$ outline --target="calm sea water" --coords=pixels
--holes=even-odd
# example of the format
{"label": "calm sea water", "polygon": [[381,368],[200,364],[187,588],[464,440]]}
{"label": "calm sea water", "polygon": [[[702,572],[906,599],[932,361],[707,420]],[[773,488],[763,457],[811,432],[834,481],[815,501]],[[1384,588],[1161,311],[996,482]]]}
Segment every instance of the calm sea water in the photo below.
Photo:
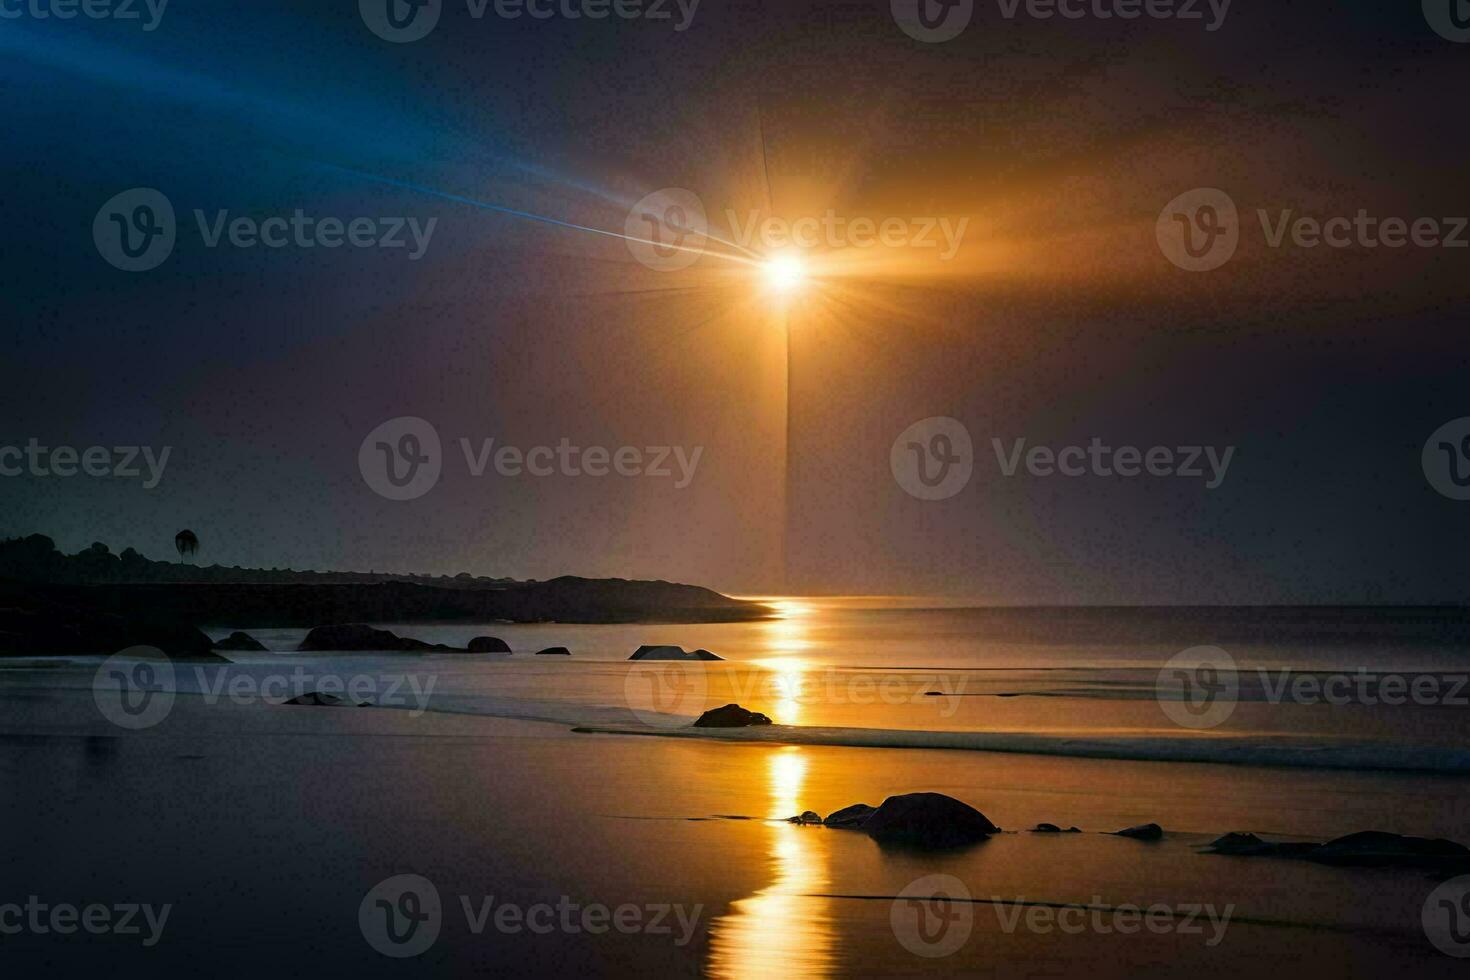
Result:
{"label": "calm sea water", "polygon": [[[150,949],[127,937],[26,934],[0,939],[0,960],[18,975],[69,975],[100,970],[206,971],[215,976],[401,975],[404,967],[462,975],[934,976],[1242,977],[1308,961],[1323,975],[1447,975],[1461,968],[1431,946],[1420,921],[1435,883],[1428,875],[1210,857],[1198,849],[1227,830],[1318,840],[1368,828],[1461,839],[1470,814],[1467,709],[1449,699],[1465,657],[1452,613],[1140,612],[939,608],[908,601],[783,599],[773,621],[706,626],[388,625],[400,633],[457,645],[488,632],[510,642],[514,656],[294,653],[303,630],[252,631],[273,649],[226,667],[176,665],[177,704],[156,728],[125,732],[98,715],[91,687],[101,656],[0,668],[0,818],[9,829],[4,893],[59,902],[173,903],[166,938]],[[790,825],[783,818],[924,789],[970,801],[1009,832],[966,851],[933,855],[884,850],[862,835]],[[1233,922],[1213,945],[1210,933],[1077,933],[1018,926],[997,911],[1018,902],[1231,907]],[[680,905],[697,923],[687,944],[668,934],[474,930],[461,905]],[[359,924],[363,898],[382,880],[410,872],[433,882],[443,903],[440,937],[421,958],[404,963],[374,953]],[[904,890],[934,874],[948,875],[985,903],[966,909],[963,943],[939,960],[919,954],[902,921]],[[1172,658],[1204,644],[1229,654],[1238,686],[1217,723],[1194,728],[1170,714]],[[1347,677],[1438,679],[1438,701],[1315,700],[1278,683]],[[732,700],[770,714],[778,725],[732,736],[780,741],[734,743],[682,737],[700,709]],[[401,699],[396,711],[276,707],[291,684],[365,683],[365,700]],[[625,658],[642,642],[709,648],[726,663],[631,665]],[[1099,833],[1150,820],[1164,825],[1167,838],[1152,845]],[[1037,821],[1080,825],[1082,835],[1027,835]],[[577,734],[572,725],[666,737]],[[571,659],[533,656],[552,644],[571,647]]]}
{"label": "calm sea water", "polygon": [[[827,744],[967,747],[1134,758],[1470,772],[1470,624],[1459,610],[1283,609],[988,609],[911,598],[766,598],[778,615],[760,622],[686,625],[384,625],[402,634],[459,647],[487,632],[504,638],[516,653],[509,657],[293,654],[305,630],[255,630],[272,655],[237,657],[243,670],[274,670],[286,662],[328,674],[409,675],[434,689],[425,702],[431,710],[559,721],[574,725],[675,727],[720,704],[736,702],[801,732],[784,731],[781,738]],[[710,649],[727,662],[659,667],[651,678],[629,668],[628,655],[645,642]],[[536,657],[534,652],[553,645],[571,648],[572,658]]]}

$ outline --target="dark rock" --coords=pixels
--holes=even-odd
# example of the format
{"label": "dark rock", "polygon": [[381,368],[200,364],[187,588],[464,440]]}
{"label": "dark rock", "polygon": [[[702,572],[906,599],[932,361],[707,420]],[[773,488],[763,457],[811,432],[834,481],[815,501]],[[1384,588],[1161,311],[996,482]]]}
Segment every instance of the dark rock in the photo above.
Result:
{"label": "dark rock", "polygon": [[671,645],[643,645],[628,659],[636,661],[646,660],[653,661],[720,661],[724,659],[704,649],[687,652],[682,647]]}
{"label": "dark rock", "polygon": [[311,630],[299,646],[300,651],[435,651],[454,652],[453,648],[399,636],[390,631],[376,629],[365,625],[354,624],[317,627]]}
{"label": "dark rock", "polygon": [[787,822],[796,824],[809,825],[820,825],[823,821],[819,814],[813,811],[808,810],[799,815],[788,818]]}
{"label": "dark rock", "polygon": [[1446,839],[1428,839],[1375,831],[1364,831],[1331,840],[1303,854],[1306,859],[1318,863],[1347,866],[1423,866],[1428,867],[1467,861],[1470,857],[1470,848]]}
{"label": "dark rock", "polygon": [[831,814],[823,821],[825,826],[836,829],[861,829],[870,817],[876,812],[876,808],[863,803],[857,803],[841,809]]}
{"label": "dark rock", "polygon": [[1294,857],[1303,857],[1322,845],[1309,842],[1268,842],[1251,833],[1233,832],[1218,838],[1207,846],[1205,853],[1219,854],[1233,856],[1261,856],[1289,858]]}
{"label": "dark rock", "polygon": [[694,723],[694,727],[717,728],[737,728],[772,724],[771,719],[763,714],[750,711],[732,703],[705,712]]}
{"label": "dark rock", "polygon": [[1038,824],[1033,830],[1034,833],[1062,833],[1061,828],[1055,824],[1043,822]]}
{"label": "dark rock", "polygon": [[1157,823],[1149,823],[1128,828],[1118,831],[1113,835],[1139,840],[1158,840],[1163,838],[1163,830]]}
{"label": "dark rock", "polygon": [[471,653],[511,653],[511,648],[502,640],[495,637],[484,636],[471,639],[466,650]]}
{"label": "dark rock", "polygon": [[360,703],[345,699],[334,695],[317,692],[309,692],[280,703],[284,706],[356,707],[369,707],[368,703],[364,702]]}
{"label": "dark rock", "polygon": [[1211,842],[1207,847],[1207,853],[1252,856],[1268,853],[1277,845],[1267,843],[1253,833],[1243,832],[1231,832]]}
{"label": "dark rock", "polygon": [[862,826],[863,831],[879,843],[931,848],[954,847],[979,841],[998,831],[996,826],[978,810],[956,799],[938,793],[912,793],[887,798]]}
{"label": "dark rock", "polygon": [[221,640],[214,644],[214,649],[218,650],[248,652],[265,652],[267,648],[248,634],[242,631],[235,631],[226,638]]}
{"label": "dark rock", "polygon": [[534,655],[541,656],[571,656],[569,648],[557,646],[548,648],[539,651]]}
{"label": "dark rock", "polygon": [[1365,831],[1344,836],[1322,844],[1307,842],[1268,842],[1250,833],[1230,833],[1211,842],[1204,853],[1249,857],[1268,857],[1305,860],[1328,865],[1359,867],[1398,867],[1463,871],[1470,867],[1470,849],[1450,840],[1412,837],[1377,831]]}
{"label": "dark rock", "polygon": [[227,659],[212,652],[213,644],[207,635],[188,623],[148,615],[118,614],[55,599],[25,585],[7,583],[0,586],[0,656],[76,654],[110,654],[136,646],[154,647],[175,660],[228,663]]}

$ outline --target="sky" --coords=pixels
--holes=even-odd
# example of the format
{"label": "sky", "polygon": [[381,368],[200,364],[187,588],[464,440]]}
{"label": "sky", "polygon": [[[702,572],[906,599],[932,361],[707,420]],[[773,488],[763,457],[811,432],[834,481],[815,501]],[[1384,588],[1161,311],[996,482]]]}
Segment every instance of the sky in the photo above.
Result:
{"label": "sky", "polygon": [[[903,30],[904,1],[706,0],[655,18],[504,17],[446,0],[425,37],[397,44],[370,29],[375,3],[172,0],[154,20],[37,17],[49,0],[7,0],[0,23],[5,335],[0,410],[0,536],[44,531],[68,551],[99,541],[165,558],[180,527],[196,530],[206,564],[550,577],[562,574],[673,579],[738,593],[946,594],[997,603],[1460,602],[1470,507],[1431,472],[1440,428],[1470,415],[1464,323],[1470,249],[1448,246],[1470,209],[1459,101],[1470,88],[1470,49],[1431,27],[1434,5],[1240,0],[1197,19],[1100,17],[1112,0],[1042,19],[1026,3],[978,2],[957,37],[930,42]],[[172,247],[154,268],[129,272],[116,233],[136,218],[137,188],[154,189],[174,211]],[[1341,221],[1339,247],[1291,224],[1359,216],[1367,221],[1432,219],[1418,239],[1392,247]],[[1120,476],[1100,447],[1165,448],[1175,470],[1193,453],[1203,474]],[[31,445],[104,450],[121,475],[90,475],[4,453]],[[696,253],[671,252],[647,213],[670,217],[683,194],[705,212]],[[1228,226],[1235,251],[1190,257],[1171,242],[1178,214],[1196,235]],[[361,244],[328,248],[313,236],[322,218],[358,225]],[[797,257],[805,278],[785,291],[765,274],[771,256]],[[1036,446],[1081,468],[1074,476],[1025,463]],[[971,446],[940,470],[960,431]],[[311,234],[283,231],[299,210]],[[782,240],[801,228],[813,247]]]}

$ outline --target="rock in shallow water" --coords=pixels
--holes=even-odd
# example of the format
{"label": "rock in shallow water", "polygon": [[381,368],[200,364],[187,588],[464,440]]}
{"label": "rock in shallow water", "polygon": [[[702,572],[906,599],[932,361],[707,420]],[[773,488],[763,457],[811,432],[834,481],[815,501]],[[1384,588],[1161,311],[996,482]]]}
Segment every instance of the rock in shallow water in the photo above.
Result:
{"label": "rock in shallow water", "polygon": [[1080,829],[1075,826],[1068,827],[1065,831],[1057,825],[1052,823],[1044,822],[1039,824],[1031,831],[1034,833],[1081,833]]}
{"label": "rock in shallow water", "polygon": [[571,656],[570,651],[567,647],[552,647],[537,651],[536,656]]}
{"label": "rock in shallow water", "polygon": [[315,692],[310,692],[290,699],[281,703],[285,706],[355,707],[360,708],[370,706],[365,702],[360,703],[348,700],[334,695]]}
{"label": "rock in shallow water", "polygon": [[297,649],[304,651],[439,651],[452,652],[451,648],[397,635],[390,631],[376,629],[362,624],[346,624],[316,627],[309,632]]}
{"label": "rock in shallow water", "polygon": [[823,822],[828,827],[836,829],[860,829],[878,808],[862,803],[857,803],[841,809],[830,814]]}
{"label": "rock in shallow water", "polygon": [[267,651],[266,647],[247,633],[242,631],[236,631],[213,645],[215,650],[246,652],[260,652]]}
{"label": "rock in shallow water", "polygon": [[883,803],[862,825],[863,831],[880,843],[927,848],[955,847],[985,839],[1000,829],[978,810],[956,799],[938,793],[912,793],[887,798]]}
{"label": "rock in shallow water", "polygon": [[472,638],[467,647],[467,651],[471,653],[511,653],[511,648],[502,640],[496,637],[484,636]]}
{"label": "rock in shallow water", "polygon": [[1463,862],[1470,858],[1470,850],[1458,843],[1443,839],[1429,839],[1376,831],[1364,831],[1331,840],[1303,855],[1309,860],[1320,863],[1359,866],[1417,865],[1432,866],[1443,863]]}
{"label": "rock in shallow water", "polygon": [[799,815],[788,818],[787,822],[796,824],[807,825],[820,825],[823,821],[819,814],[813,811],[808,810]]}
{"label": "rock in shallow water", "polygon": [[1118,831],[1114,835],[1140,840],[1158,840],[1163,838],[1163,830],[1157,823],[1149,823],[1128,828]]}
{"label": "rock in shallow water", "polygon": [[682,647],[671,645],[643,645],[628,659],[636,661],[722,661],[722,658],[706,650],[685,651]]}
{"label": "rock in shallow water", "polygon": [[1338,866],[1419,868],[1453,870],[1470,869],[1470,849],[1453,841],[1412,837],[1377,831],[1365,831],[1344,836],[1322,844],[1307,842],[1268,842],[1251,833],[1231,832],[1210,843],[1205,852],[1230,856],[1291,858]]}
{"label": "rock in shallow water", "polygon": [[736,704],[731,703],[705,712],[694,723],[694,727],[715,728],[738,728],[772,724],[771,719],[764,714],[750,711]]}

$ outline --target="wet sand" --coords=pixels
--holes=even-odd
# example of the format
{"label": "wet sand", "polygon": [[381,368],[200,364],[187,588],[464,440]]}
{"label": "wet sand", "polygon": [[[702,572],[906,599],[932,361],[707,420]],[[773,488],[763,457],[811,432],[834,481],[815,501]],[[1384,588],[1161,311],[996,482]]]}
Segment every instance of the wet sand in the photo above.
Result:
{"label": "wet sand", "polygon": [[[73,902],[171,902],[175,907],[161,941],[149,950],[125,936],[6,936],[3,957],[19,974],[202,968],[217,976],[398,975],[406,965],[373,952],[358,926],[358,908],[368,890],[389,876],[413,872],[432,880],[444,902],[442,933],[414,965],[469,974],[893,976],[962,972],[993,976],[1255,975],[1289,966],[1322,975],[1449,974],[1462,966],[1431,947],[1418,922],[1433,880],[1417,872],[1351,870],[1200,855],[1196,848],[1230,829],[1315,839],[1368,828],[1454,838],[1470,814],[1470,783],[1456,778],[913,750],[743,744],[573,734],[564,726],[404,711],[287,708],[180,700],[164,725],[139,733],[123,733],[98,718],[88,692],[23,689],[13,672],[0,680],[0,766],[10,894]],[[860,834],[793,826],[778,818],[916,790],[944,792],[974,804],[1009,832],[965,851],[931,854],[884,850]],[[672,933],[472,932],[459,898],[520,904],[680,905],[696,926],[687,945]],[[1068,932],[1006,919],[1015,902],[1234,907],[1216,946],[1207,923],[1200,934]],[[982,903],[970,906],[964,941],[943,959],[917,955],[893,923],[894,895],[931,873],[956,877]],[[1149,844],[1095,833],[1152,820],[1167,828],[1166,840]],[[1084,828],[1082,835],[1009,833],[1044,820]]]}

